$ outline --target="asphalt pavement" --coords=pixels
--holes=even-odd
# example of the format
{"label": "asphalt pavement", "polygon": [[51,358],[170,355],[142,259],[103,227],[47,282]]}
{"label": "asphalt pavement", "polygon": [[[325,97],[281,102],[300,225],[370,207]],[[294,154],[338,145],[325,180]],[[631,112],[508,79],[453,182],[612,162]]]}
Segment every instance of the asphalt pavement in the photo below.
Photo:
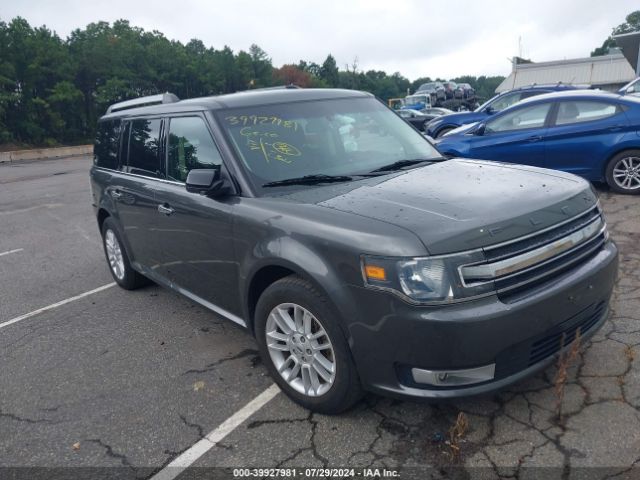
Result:
{"label": "asphalt pavement", "polygon": [[[308,413],[279,393],[228,430],[229,419],[272,385],[249,333],[181,296],[153,285],[130,293],[112,285],[91,206],[88,181],[89,157],[0,165],[0,468],[0,478],[38,472],[46,476],[46,470],[27,471],[27,467],[58,467],[69,476],[148,478],[188,452],[210,432],[225,430],[225,436],[194,459],[194,467],[226,467],[224,471],[196,469],[178,478],[210,473],[230,476],[235,467],[374,467],[398,469],[407,476],[443,478],[454,473],[462,478],[537,477],[544,472],[545,478],[604,478],[607,474],[637,479],[640,473],[640,198],[599,191],[611,233],[620,248],[620,272],[608,321],[572,364],[565,389],[561,418],[557,416],[556,366],[495,395],[435,403],[392,400],[370,395],[348,413],[333,417]],[[451,429],[462,411],[468,425],[453,448],[448,442]],[[67,303],[4,325],[33,311],[71,299]],[[73,298],[101,287],[100,291]]]}

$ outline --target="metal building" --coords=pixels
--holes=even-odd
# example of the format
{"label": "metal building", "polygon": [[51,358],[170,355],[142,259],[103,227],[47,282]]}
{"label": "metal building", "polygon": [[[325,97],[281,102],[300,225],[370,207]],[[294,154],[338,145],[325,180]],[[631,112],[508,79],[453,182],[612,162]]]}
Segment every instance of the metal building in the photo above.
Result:
{"label": "metal building", "polygon": [[624,54],[617,53],[603,56],[534,63],[525,63],[517,64],[514,60],[512,72],[496,89],[496,93],[519,87],[535,84],[552,84],[559,83],[584,85],[605,90],[615,91],[636,77],[635,72]]}

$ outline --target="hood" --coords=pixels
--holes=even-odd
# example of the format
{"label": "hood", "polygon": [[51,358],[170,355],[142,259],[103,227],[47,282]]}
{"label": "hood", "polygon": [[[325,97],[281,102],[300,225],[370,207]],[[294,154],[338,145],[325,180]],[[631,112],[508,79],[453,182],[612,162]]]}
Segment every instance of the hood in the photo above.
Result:
{"label": "hood", "polygon": [[390,223],[416,233],[432,256],[479,248],[517,238],[546,228],[585,211],[598,201],[587,181],[573,175],[540,168],[476,160],[455,159],[414,169],[375,182],[352,182],[351,188],[328,198],[316,198],[317,205]]}
{"label": "hood", "polygon": [[484,120],[488,115],[483,112],[464,112],[454,113],[443,115],[435,119],[430,123],[443,122],[441,123],[460,125],[467,124],[472,122],[476,122]]}
{"label": "hood", "polygon": [[434,139],[434,142],[438,143],[439,140],[445,137],[455,136],[460,134],[464,134],[470,131],[476,127],[480,122],[475,121],[471,123],[462,125],[447,132],[441,137],[437,139]]}

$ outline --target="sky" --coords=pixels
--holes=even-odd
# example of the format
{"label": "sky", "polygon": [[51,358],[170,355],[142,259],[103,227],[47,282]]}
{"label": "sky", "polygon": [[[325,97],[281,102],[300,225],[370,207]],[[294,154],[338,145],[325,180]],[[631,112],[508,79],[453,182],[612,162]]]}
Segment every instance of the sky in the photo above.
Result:
{"label": "sky", "polygon": [[147,30],[158,30],[168,37],[185,43],[194,37],[217,49],[227,45],[235,51],[248,49],[251,44],[256,43],[267,52],[275,66],[304,60],[322,63],[330,52],[335,58],[340,68],[356,63],[359,70],[383,70],[390,74],[397,71],[412,80],[424,76],[451,78],[461,75],[508,75],[511,69],[510,58],[519,54],[536,62],[588,56],[628,14],[640,7],[637,0],[537,0],[533,1],[485,0],[260,0],[155,0],[143,3],[130,0],[93,1],[81,0],[0,0],[0,19],[6,22],[17,15],[27,19],[32,26],[46,25],[64,38],[73,30],[101,20],[110,22],[123,18]]}

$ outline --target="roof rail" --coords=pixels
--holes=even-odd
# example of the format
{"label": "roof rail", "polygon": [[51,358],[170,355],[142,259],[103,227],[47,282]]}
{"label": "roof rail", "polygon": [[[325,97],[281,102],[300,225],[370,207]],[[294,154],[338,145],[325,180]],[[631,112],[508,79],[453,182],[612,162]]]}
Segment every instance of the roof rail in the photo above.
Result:
{"label": "roof rail", "polygon": [[174,94],[168,92],[162,94],[147,96],[128,100],[110,105],[107,109],[106,114],[112,113],[114,112],[132,108],[160,104],[174,103],[179,101],[180,99]]}

